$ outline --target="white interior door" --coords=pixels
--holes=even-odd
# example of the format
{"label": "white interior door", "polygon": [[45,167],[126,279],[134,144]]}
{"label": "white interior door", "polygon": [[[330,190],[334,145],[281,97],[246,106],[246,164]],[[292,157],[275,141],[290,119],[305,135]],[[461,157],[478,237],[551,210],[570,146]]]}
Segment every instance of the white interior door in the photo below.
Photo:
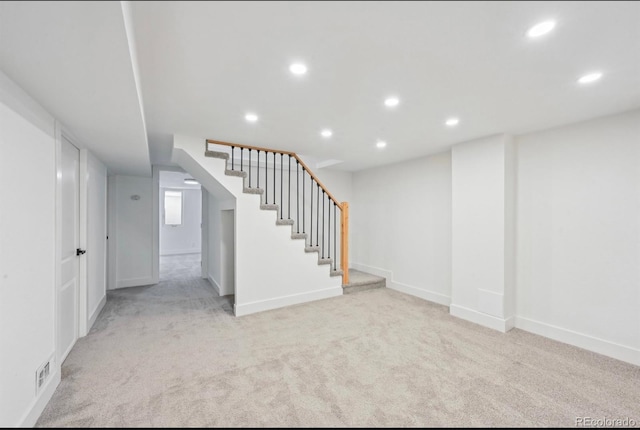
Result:
{"label": "white interior door", "polygon": [[60,363],[66,358],[78,337],[78,303],[79,281],[79,258],[77,254],[79,243],[79,150],[63,137],[61,152],[61,200],[61,257],[60,266],[61,280],[57,293],[57,347]]}

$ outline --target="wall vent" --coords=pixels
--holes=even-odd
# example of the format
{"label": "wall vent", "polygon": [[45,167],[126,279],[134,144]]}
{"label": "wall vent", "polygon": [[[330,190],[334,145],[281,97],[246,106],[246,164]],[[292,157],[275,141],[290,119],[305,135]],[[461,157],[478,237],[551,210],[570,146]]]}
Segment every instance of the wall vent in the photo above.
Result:
{"label": "wall vent", "polygon": [[41,389],[45,386],[48,379],[50,375],[53,361],[53,357],[51,357],[37,369],[35,374],[36,382],[36,397],[40,393]]}

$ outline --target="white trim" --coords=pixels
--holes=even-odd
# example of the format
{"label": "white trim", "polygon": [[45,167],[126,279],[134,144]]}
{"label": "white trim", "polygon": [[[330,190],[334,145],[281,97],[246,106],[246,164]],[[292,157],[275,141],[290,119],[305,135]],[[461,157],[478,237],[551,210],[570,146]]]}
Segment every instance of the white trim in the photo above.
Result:
{"label": "white trim", "polygon": [[[87,250],[89,229],[88,210],[88,202],[89,198],[88,191],[89,172],[88,161],[88,149],[79,149],[79,248]],[[86,335],[89,329],[88,322],[88,259],[85,255],[79,257],[78,308],[78,337],[82,337]],[[63,130],[63,134],[68,138],[67,134]]]}
{"label": "white trim", "polygon": [[58,351],[59,340],[58,307],[58,293],[62,286],[62,272],[60,263],[62,254],[62,191],[62,137],[61,124],[55,120],[55,168],[56,174],[55,181],[55,262],[54,266],[55,272],[55,281],[53,305],[54,309],[54,325],[53,323],[54,334],[53,338],[54,342],[54,350],[56,373],[61,374],[61,368],[60,351]]}
{"label": "white trim", "polygon": [[515,319],[513,316],[505,319],[500,318],[458,305],[452,304],[450,306],[450,315],[499,331],[505,333],[514,327]]}
{"label": "white trim", "polygon": [[107,298],[106,293],[99,302],[94,310],[91,312],[87,326],[87,333],[90,331],[100,313],[106,304]]}
{"label": "white trim", "polygon": [[639,366],[640,366],[640,350],[629,346],[623,345],[560,327],[527,318],[518,315],[515,320],[515,327],[519,329],[539,335],[561,342],[594,352]]}
{"label": "white trim", "polygon": [[413,286],[391,281],[387,286],[388,288],[407,294],[415,296],[419,298],[445,306],[449,306],[451,302],[451,297],[438,293],[429,290],[423,289]]}
{"label": "white trim", "polygon": [[107,265],[106,269],[107,283],[107,290],[111,290],[116,288],[117,274],[117,258],[116,254],[117,246],[117,237],[116,233],[117,229],[116,203],[117,183],[117,176],[107,176]]}
{"label": "white trim", "polygon": [[117,282],[116,289],[124,288],[157,284],[153,277],[146,277],[142,278],[134,278],[119,280]]}
{"label": "white trim", "polygon": [[160,256],[170,256],[174,255],[195,254],[201,254],[201,248],[190,248],[192,249],[173,250],[165,251],[161,253],[160,252]]}
{"label": "white trim", "polygon": [[342,286],[338,286],[314,291],[296,294],[258,301],[242,304],[234,304],[234,310],[235,316],[242,316],[292,305],[318,300],[339,296],[343,294]]}
{"label": "white trim", "polygon": [[222,296],[221,292],[221,288],[219,284],[209,275],[206,279],[207,279],[219,296]]}
{"label": "white trim", "polygon": [[398,282],[394,280],[393,272],[388,270],[365,265],[360,263],[352,263],[351,265],[354,269],[362,271],[386,278],[386,286],[391,289],[442,305],[449,306],[451,302],[451,297],[446,295],[422,288]]}
{"label": "white trim", "polygon": [[160,170],[158,166],[152,166],[152,278],[156,281],[153,283],[158,283],[160,278],[159,273],[159,261],[160,253],[159,246],[160,224],[160,187],[159,183],[160,177]]}
{"label": "white trim", "polygon": [[27,411],[24,416],[16,427],[25,427],[30,428],[34,427],[37,421],[48,403],[51,399],[61,380],[61,372],[57,360],[54,368],[54,372],[40,393],[40,395],[34,399],[27,409]]}
{"label": "white trim", "polygon": [[208,268],[209,250],[209,193],[203,186],[201,189],[201,207],[202,211],[201,216],[201,251],[200,249],[201,257],[201,277],[206,280],[209,272]]}

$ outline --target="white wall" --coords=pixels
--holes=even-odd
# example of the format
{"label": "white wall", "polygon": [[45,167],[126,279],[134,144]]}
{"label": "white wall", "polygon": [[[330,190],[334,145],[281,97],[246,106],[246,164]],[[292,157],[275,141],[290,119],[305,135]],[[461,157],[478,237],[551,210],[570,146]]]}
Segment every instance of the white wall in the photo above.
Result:
{"label": "white wall", "polygon": [[35,370],[55,353],[55,227],[56,163],[55,120],[4,75],[0,73],[0,220],[0,426],[33,425],[60,379],[59,363],[54,363],[48,387],[38,398],[35,394]]}
{"label": "white wall", "polygon": [[200,189],[186,189],[176,190],[183,192],[183,224],[174,226],[164,224],[164,218],[163,214],[164,204],[164,191],[169,188],[160,187],[160,218],[161,222],[160,233],[160,255],[169,255],[193,253],[201,253],[201,232],[202,210],[202,193]]}
{"label": "white wall", "polygon": [[[157,282],[153,275],[154,248],[153,237],[153,230],[152,177],[123,176],[109,176],[109,267],[109,289],[153,284]],[[134,200],[131,196],[139,196],[139,200]]]}
{"label": "white wall", "polygon": [[87,331],[88,331],[106,302],[106,284],[107,228],[107,170],[104,164],[96,157],[84,149],[87,153],[87,226],[86,260],[87,264]]}
{"label": "white wall", "polygon": [[387,286],[443,304],[449,304],[451,292],[451,155],[447,152],[432,156],[354,173],[351,208],[351,245],[352,267],[387,277]]}
{"label": "white wall", "polygon": [[513,223],[515,201],[513,193],[514,174],[513,139],[505,134],[454,145],[452,149],[452,292],[451,314],[503,331],[513,328],[515,309],[506,301],[514,292],[513,277],[514,264],[513,253],[508,254],[507,249],[513,251],[515,241]]}
{"label": "white wall", "polygon": [[517,191],[518,244],[517,249],[517,326],[570,343],[640,364],[640,111],[633,112],[517,137],[518,182]]}

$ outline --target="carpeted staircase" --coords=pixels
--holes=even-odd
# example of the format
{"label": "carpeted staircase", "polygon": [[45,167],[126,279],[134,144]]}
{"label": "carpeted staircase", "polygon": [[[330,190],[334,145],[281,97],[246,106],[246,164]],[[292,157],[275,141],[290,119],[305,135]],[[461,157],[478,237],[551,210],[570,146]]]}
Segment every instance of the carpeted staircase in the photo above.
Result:
{"label": "carpeted staircase", "polygon": [[386,280],[385,278],[350,268],[349,271],[349,282],[347,285],[343,285],[343,294],[349,294],[373,289],[386,287]]}

